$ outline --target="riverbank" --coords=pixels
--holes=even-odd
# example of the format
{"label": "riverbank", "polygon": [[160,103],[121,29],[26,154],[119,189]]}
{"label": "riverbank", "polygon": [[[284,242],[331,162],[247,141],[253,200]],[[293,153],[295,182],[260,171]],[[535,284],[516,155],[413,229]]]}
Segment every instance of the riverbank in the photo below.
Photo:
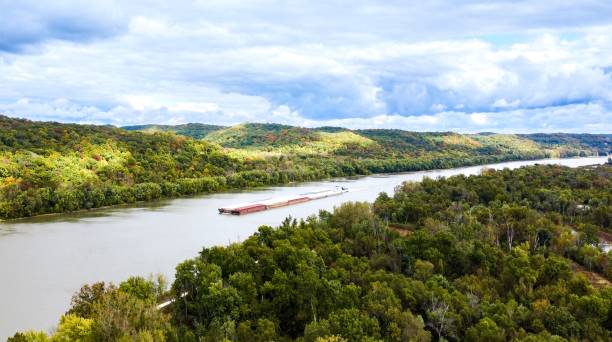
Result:
{"label": "riverbank", "polygon": [[[474,163],[469,158],[458,162],[454,160],[451,167],[426,169],[412,168],[396,172],[384,173],[385,172],[344,175],[336,177],[322,177],[296,181],[274,182],[262,184],[255,186],[231,187],[226,180],[221,180],[222,177],[207,177],[199,179],[186,179],[192,186],[188,187],[192,189],[197,189],[193,184],[199,183],[203,184],[201,190],[195,190],[183,191],[186,193],[177,194],[178,185],[165,183],[162,184],[148,183],[141,188],[145,189],[149,189],[150,193],[145,194],[141,194],[137,196],[128,194],[119,197],[128,199],[127,201],[114,204],[95,206],[88,208],[50,212],[10,218],[2,218],[0,215],[0,222],[7,222],[35,217],[41,217],[66,214],[67,213],[89,212],[95,210],[115,208],[119,208],[123,206],[131,206],[158,200],[169,200],[181,198],[188,198],[200,195],[229,192],[251,191],[271,186],[275,186],[292,185],[315,181],[334,181],[332,180],[348,177],[362,177],[378,175],[399,175],[413,172],[445,170],[456,168],[484,165],[494,165],[499,163],[544,160],[598,158],[598,156],[555,158],[542,159],[538,157],[525,159],[516,159],[516,155],[507,155],[503,156],[477,156],[481,163]],[[433,165],[440,164],[447,165],[448,159],[444,162],[433,160]],[[122,190],[127,192],[136,191],[137,186],[132,189],[128,188]],[[114,190],[107,189],[104,193],[112,193]],[[140,185],[145,185],[145,183],[139,183]],[[137,200],[137,198],[142,198],[142,200]]]}
{"label": "riverbank", "polygon": [[[398,291],[405,287],[428,288],[437,297],[441,280],[461,285],[467,279],[484,284],[498,298],[506,298],[508,305],[513,305],[516,296],[531,308],[550,287],[576,284],[585,286],[568,286],[579,295],[568,300],[568,310],[581,310],[572,303],[581,296],[591,300],[600,293],[586,289],[586,279],[574,275],[569,267],[571,260],[610,280],[609,256],[595,248],[591,227],[610,227],[602,213],[609,212],[610,178],[612,168],[607,165],[575,168],[545,165],[516,169],[526,163],[508,163],[501,165],[399,175],[368,177],[358,180],[345,179],[343,185],[364,192],[359,196],[352,196],[351,200],[372,199],[376,191],[396,188],[395,197],[379,196],[373,204],[328,202],[325,207],[298,205],[288,211],[298,220],[330,205],[338,209],[307,217],[306,221],[276,218],[270,225],[271,216],[264,212],[233,218],[208,212],[210,201],[220,202],[235,198],[219,198],[215,195],[189,201],[177,200],[184,206],[193,201],[191,217],[185,217],[180,204],[172,203],[167,210],[122,212],[103,218],[125,221],[131,216],[138,220],[122,226],[126,230],[147,220],[129,250],[123,252],[119,265],[112,265],[112,256],[105,259],[106,267],[124,267],[124,263],[132,263],[142,256],[166,259],[155,243],[171,249],[174,235],[184,243],[206,237],[205,247],[231,243],[227,248],[205,248],[177,266],[172,288],[175,294],[188,294],[174,303],[171,322],[186,322],[187,329],[194,326],[182,318],[187,313],[198,319],[203,313],[218,312],[204,299],[226,297],[226,304],[237,307],[247,302],[260,314],[270,307],[268,301],[258,302],[259,294],[253,295],[253,279],[258,279],[255,288],[270,300],[270,282],[276,290],[303,293],[303,284],[314,285],[318,274],[330,274],[335,279],[339,263],[348,260],[345,255],[327,253],[342,244],[342,253],[350,253],[352,258],[360,260],[358,280],[364,275],[373,282],[384,272],[396,273],[410,281],[397,283],[397,277],[392,277],[397,284],[391,287]],[[217,231],[225,234],[234,227],[250,235],[255,228],[259,233],[249,237],[246,243],[234,244],[232,240],[216,244],[210,239]],[[518,260],[528,273],[539,275],[530,281],[533,294],[524,297],[522,279],[508,273]],[[107,224],[96,228],[90,218],[83,218],[77,224],[86,226],[87,234],[99,239],[109,234]],[[122,292],[143,298],[142,292],[147,286],[133,279],[121,284]],[[385,221],[400,223],[397,228],[414,228],[415,232],[401,237],[397,234],[385,234]],[[341,285],[354,286],[355,264],[347,265]],[[465,303],[469,302],[470,287],[463,286],[454,296]],[[568,234],[570,222],[590,234],[573,237]],[[429,320],[424,304],[415,304],[409,309]],[[157,312],[156,307],[169,303],[167,298],[156,303],[148,300],[147,312]],[[105,308],[89,316],[97,322],[107,322]],[[118,307],[121,312],[132,313],[131,308],[101,300],[110,309]],[[271,192],[295,193],[301,187],[267,189]],[[215,290],[222,276],[229,297]],[[573,160],[570,167],[591,164],[592,160]],[[285,277],[279,281],[275,269],[291,277],[288,288]],[[236,322],[252,319],[251,314],[233,316]],[[255,221],[268,221],[269,226],[257,229]],[[139,240],[149,250],[135,251]],[[426,306],[431,295],[418,297]],[[301,301],[305,310],[311,309],[309,301]],[[210,314],[203,326],[210,326],[213,333]],[[117,253],[117,236],[110,252]],[[274,305],[271,313],[285,314]],[[607,306],[605,291],[599,296]],[[321,187],[324,182],[303,185]],[[359,293],[371,293],[371,285]],[[217,317],[227,317],[224,308]],[[322,321],[328,315],[318,310]],[[151,284],[156,295],[160,287]],[[577,214],[573,207],[585,209]],[[245,194],[241,198],[263,194]],[[485,258],[471,258],[478,253]],[[308,263],[294,262],[308,258]],[[320,272],[327,266],[331,272]],[[304,283],[302,273],[310,280]],[[194,224],[193,230],[183,227]],[[322,282],[323,290],[330,286]],[[439,179],[455,174],[460,176]],[[107,247],[96,242],[98,248]],[[81,238],[72,238],[82,244]],[[563,292],[566,297],[574,293]]]}
{"label": "riverbank", "polygon": [[[425,177],[433,178],[457,175],[475,175],[488,168],[501,169],[505,167],[512,168],[536,164],[559,164],[573,167],[605,163],[606,157],[591,158],[549,159],[500,163],[451,169],[433,170],[396,174],[359,177],[355,179],[340,178],[315,182],[295,183],[285,186],[258,188],[254,191],[241,191],[211,194],[151,202],[144,202],[126,207],[115,207],[4,222],[0,224],[0,260],[7,261],[0,264],[0,303],[0,341],[18,330],[36,329],[46,330],[56,324],[56,320],[68,307],[72,294],[84,284],[99,281],[119,282],[133,275],[145,276],[160,273],[172,281],[175,267],[178,263],[195,255],[204,247],[229,244],[240,241],[252,235],[260,225],[278,225],[285,217],[306,218],[322,209],[330,210],[346,201],[374,201],[380,192],[392,193],[395,187],[405,181],[419,181]],[[349,187],[351,191],[343,195],[244,216],[219,215],[217,209],[222,206],[320,190],[338,185]]]}

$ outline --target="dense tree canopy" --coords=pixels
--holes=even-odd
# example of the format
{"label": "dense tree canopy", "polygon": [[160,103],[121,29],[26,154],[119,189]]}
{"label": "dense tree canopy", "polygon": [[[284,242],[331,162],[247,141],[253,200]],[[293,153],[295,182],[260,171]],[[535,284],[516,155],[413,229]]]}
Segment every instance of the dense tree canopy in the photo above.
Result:
{"label": "dense tree canopy", "polygon": [[161,132],[174,132],[174,133],[198,139],[202,139],[212,132],[226,128],[222,126],[197,123],[188,123],[190,124],[172,125],[135,125],[122,127],[123,129],[131,131],[138,131],[150,133]]}
{"label": "dense tree canopy", "polygon": [[[198,256],[176,266],[176,278],[169,292],[163,292],[163,281],[132,278],[116,287],[97,284],[86,286],[74,296],[71,310],[61,319],[57,331],[48,339],[61,340],[62,336],[78,336],[84,341],[131,340],[170,341],[480,341],[609,341],[612,337],[612,252],[603,252],[600,236],[610,231],[612,207],[612,165],[574,169],[557,166],[533,166],[515,170],[487,171],[477,176],[461,176],[403,184],[390,196],[382,193],[374,203],[345,203],[331,212],[321,211],[318,215],[299,221],[288,218],[277,228],[262,226],[257,233],[241,243],[223,247],[204,248]],[[39,332],[16,334],[12,341],[41,341]],[[154,304],[170,295],[175,302],[163,311],[154,311]]]}
{"label": "dense tree canopy", "polygon": [[[227,128],[197,124],[171,127],[144,127],[145,133],[128,131],[114,127],[36,122],[0,117],[0,219],[16,218],[49,213],[57,213],[176,196],[219,191],[231,188],[241,188],[378,172],[392,172],[454,167],[510,160],[594,154],[609,147],[610,136],[589,136],[584,139],[577,137],[557,143],[540,144],[528,138],[511,135],[461,135],[453,133],[419,133],[394,130],[352,131],[334,128],[311,129],[269,124],[248,124]],[[163,131],[173,131],[198,137],[205,136],[204,141]]]}

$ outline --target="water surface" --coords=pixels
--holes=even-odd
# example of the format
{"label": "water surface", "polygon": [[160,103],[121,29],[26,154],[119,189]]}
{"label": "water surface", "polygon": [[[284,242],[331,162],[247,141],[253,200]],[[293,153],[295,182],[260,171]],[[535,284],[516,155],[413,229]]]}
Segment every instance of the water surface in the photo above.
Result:
{"label": "water surface", "polygon": [[[164,274],[171,279],[178,263],[197,254],[203,246],[223,245],[243,240],[255,232],[260,225],[277,225],[288,215],[301,219],[315,213],[320,209],[330,209],[345,201],[373,201],[381,191],[392,193],[394,187],[408,180],[418,181],[427,176],[432,178],[462,174],[477,174],[484,168],[513,168],[535,164],[560,164],[574,167],[605,162],[605,157],[569,159],[549,159],[534,161],[511,162],[481,166],[364,177],[305,183],[240,192],[216,194],[138,204],[130,207],[116,207],[0,223],[0,341],[20,330],[33,329],[48,331],[53,328],[62,313],[68,309],[71,295],[84,284],[99,281],[119,282],[132,275]],[[218,215],[218,207],[279,196],[290,195],[329,188],[338,185],[349,187],[351,191],[342,195],[242,216]]]}

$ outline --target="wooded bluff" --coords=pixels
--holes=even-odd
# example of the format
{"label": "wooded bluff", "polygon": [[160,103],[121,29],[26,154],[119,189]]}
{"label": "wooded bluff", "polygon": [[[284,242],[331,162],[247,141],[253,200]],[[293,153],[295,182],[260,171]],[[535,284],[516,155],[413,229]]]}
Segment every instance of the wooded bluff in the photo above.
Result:
{"label": "wooded bluff", "polygon": [[127,127],[144,131],[130,131],[116,127],[38,122],[0,116],[0,219],[6,219],[72,211],[133,202],[201,193],[344,176],[455,167],[513,160],[592,155],[610,153],[611,135],[563,134],[512,135],[487,133],[467,135],[452,133],[420,133],[397,130],[350,130],[332,127],[312,129],[272,124],[246,124],[230,127],[195,124],[176,126]]}

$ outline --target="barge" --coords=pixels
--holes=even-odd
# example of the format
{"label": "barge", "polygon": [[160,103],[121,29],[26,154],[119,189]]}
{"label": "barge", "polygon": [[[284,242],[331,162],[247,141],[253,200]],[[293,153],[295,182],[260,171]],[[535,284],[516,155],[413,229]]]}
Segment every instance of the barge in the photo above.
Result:
{"label": "barge", "polygon": [[277,197],[254,202],[243,203],[222,207],[218,209],[220,214],[225,214],[240,215],[291,205],[302,203],[313,200],[339,195],[348,191],[348,189],[344,187],[336,187],[336,188],[290,196]]}

